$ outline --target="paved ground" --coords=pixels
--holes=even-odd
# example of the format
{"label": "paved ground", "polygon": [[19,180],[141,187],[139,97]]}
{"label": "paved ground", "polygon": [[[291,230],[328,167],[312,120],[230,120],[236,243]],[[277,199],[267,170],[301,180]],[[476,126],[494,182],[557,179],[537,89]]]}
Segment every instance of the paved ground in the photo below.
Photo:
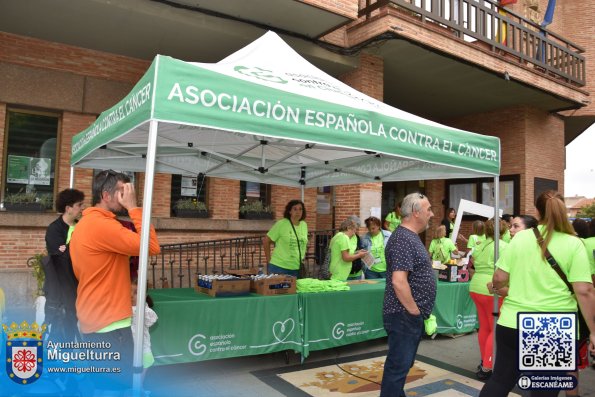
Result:
{"label": "paved ground", "polygon": [[[386,350],[386,338],[375,340],[337,348],[313,352],[302,364],[300,356],[294,353],[278,353],[256,356],[155,367],[150,368],[146,374],[145,385],[152,390],[151,397],[189,396],[196,397],[279,397],[283,396],[294,397],[304,397],[308,395],[280,379],[276,374],[291,371],[296,371],[302,368],[310,368],[348,360],[352,357],[362,357],[368,355],[381,356]],[[477,342],[477,333],[473,333],[455,338],[438,336],[434,339],[422,339],[418,353],[419,359],[433,365],[474,379],[474,372],[480,360]],[[580,372],[580,397],[595,397],[595,369],[590,367]],[[32,310],[18,310],[20,318],[27,311],[27,318],[33,318]]]}
{"label": "paved ground", "polygon": [[[267,355],[150,368],[145,383],[153,389],[152,397],[169,396],[198,396],[221,397],[243,396],[276,397],[284,396],[297,397],[307,396],[305,393],[279,379],[275,374],[291,370],[297,370],[300,366],[311,367],[337,360],[343,360],[351,356],[379,353],[386,351],[386,338],[338,348],[314,352],[301,365],[299,356],[292,353],[288,356],[290,362],[286,363],[286,356],[283,352]],[[434,339],[423,339],[417,355],[426,360],[430,359],[432,364],[468,377],[474,377],[473,373],[479,362],[479,353],[476,333],[454,338],[439,336]],[[595,397],[595,370],[591,367],[581,372],[581,397]],[[166,382],[167,386],[156,386]]]}

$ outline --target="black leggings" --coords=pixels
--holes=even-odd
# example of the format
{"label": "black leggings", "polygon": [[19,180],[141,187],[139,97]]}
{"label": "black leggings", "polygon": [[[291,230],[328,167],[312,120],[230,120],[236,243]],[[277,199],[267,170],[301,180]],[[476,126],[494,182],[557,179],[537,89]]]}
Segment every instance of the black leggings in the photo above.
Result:
{"label": "black leggings", "polygon": [[[492,375],[480,392],[479,397],[506,397],[515,386],[521,373],[518,369],[518,330],[498,325],[496,326],[496,349],[495,364]],[[530,396],[549,397],[553,397],[558,396],[560,390],[534,390],[530,392]]]}

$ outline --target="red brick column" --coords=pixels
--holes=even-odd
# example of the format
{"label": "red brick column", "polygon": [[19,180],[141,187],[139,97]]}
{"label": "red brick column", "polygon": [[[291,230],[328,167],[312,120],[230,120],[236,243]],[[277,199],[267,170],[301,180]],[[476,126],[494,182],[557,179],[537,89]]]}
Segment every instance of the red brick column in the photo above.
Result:
{"label": "red brick column", "polygon": [[[367,54],[361,52],[360,57],[360,64],[357,69],[342,76],[341,80],[355,89],[380,101],[383,101],[384,71],[384,63],[382,58]],[[360,216],[361,208],[361,191],[366,190],[381,191],[382,187],[382,183],[366,183],[338,186],[334,187],[335,197],[335,227],[339,227],[341,223],[347,216],[352,215]],[[380,200],[377,205],[381,205]]]}
{"label": "red brick column", "polygon": [[217,178],[209,178],[208,181],[207,195],[208,195],[207,205],[213,219],[239,219],[240,191],[240,181]]}

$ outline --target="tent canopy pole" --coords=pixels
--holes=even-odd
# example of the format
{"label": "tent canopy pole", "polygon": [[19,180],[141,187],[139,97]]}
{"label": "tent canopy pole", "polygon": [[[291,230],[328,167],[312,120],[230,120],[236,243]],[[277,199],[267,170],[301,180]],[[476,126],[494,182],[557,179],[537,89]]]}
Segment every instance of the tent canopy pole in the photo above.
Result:
{"label": "tent canopy pole", "polygon": [[158,129],[158,122],[151,119],[149,131],[145,178],[143,200],[142,224],[140,248],[136,306],[136,328],[134,334],[133,377],[133,394],[139,397],[142,384],[143,358],[144,312],[146,297],[147,273],[147,268],[149,257],[149,243],[153,188],[154,184],[156,152]]}

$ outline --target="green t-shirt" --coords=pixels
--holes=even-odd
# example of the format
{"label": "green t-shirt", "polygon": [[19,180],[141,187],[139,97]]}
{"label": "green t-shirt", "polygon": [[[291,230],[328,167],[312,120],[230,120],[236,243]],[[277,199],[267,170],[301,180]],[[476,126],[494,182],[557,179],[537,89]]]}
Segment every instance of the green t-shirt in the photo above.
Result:
{"label": "green t-shirt", "polygon": [[451,253],[457,249],[454,243],[449,238],[443,237],[439,239],[433,239],[430,244],[429,251],[433,261],[439,261],[442,263],[448,262],[451,258]]}
{"label": "green t-shirt", "polygon": [[[284,218],[276,222],[266,235],[276,244],[271,257],[270,263],[279,267],[290,270],[298,270],[301,261],[305,256],[308,240],[308,228],[306,222],[300,221],[299,225],[295,227],[295,234],[289,219]],[[296,237],[296,232],[299,237],[299,251]],[[298,257],[301,250],[301,258]]]}
{"label": "green t-shirt", "polygon": [[384,236],[382,232],[378,232],[376,236],[369,236],[372,244],[370,250],[371,255],[374,257],[375,261],[374,265],[369,269],[375,272],[386,272],[386,265],[384,240]]}
{"label": "green t-shirt", "polygon": [[[501,314],[497,324],[511,328],[517,328],[517,312],[577,312],[576,300],[560,277],[543,258],[540,247],[531,229],[518,232],[498,261],[496,266],[509,274],[509,290],[501,308]],[[584,245],[579,238],[558,232],[554,232],[548,247],[549,253],[554,257],[570,283],[575,282],[591,282],[590,266]],[[544,227],[540,225],[539,230],[543,236]]]}
{"label": "green t-shirt", "polygon": [[69,226],[69,228],[67,234],[66,244],[69,244],[75,226]]}
{"label": "green t-shirt", "polygon": [[342,259],[342,251],[348,250],[349,254],[354,254],[357,247],[357,238],[355,235],[350,238],[343,232],[338,232],[332,239],[330,243],[331,255],[331,261],[329,266],[329,270],[331,274],[331,279],[335,280],[344,281],[349,277],[352,265],[352,262],[347,262]]}
{"label": "green t-shirt", "polygon": [[587,251],[587,255],[590,263],[590,268],[591,274],[595,274],[595,237],[589,237],[591,238],[583,239],[583,241]]}
{"label": "green t-shirt", "polygon": [[469,237],[467,245],[467,248],[472,249],[476,248],[479,245],[486,240],[486,238],[485,234],[483,235],[475,235],[473,234],[469,236]]}
{"label": "green t-shirt", "polygon": [[507,229],[505,233],[503,234],[501,238],[504,242],[509,243],[512,239],[512,237],[509,230]]}
{"label": "green t-shirt", "polygon": [[401,217],[396,215],[395,211],[391,212],[386,216],[385,221],[389,222],[388,229],[391,233],[392,232],[401,224]]}
{"label": "green t-shirt", "polygon": [[[475,273],[472,278],[469,287],[469,291],[479,294],[486,295],[493,295],[487,288],[487,283],[492,281],[494,270],[494,242],[493,238],[488,238],[481,244],[475,248],[472,255],[473,259],[473,266],[475,269]],[[499,242],[499,258],[509,245],[501,239]]]}

